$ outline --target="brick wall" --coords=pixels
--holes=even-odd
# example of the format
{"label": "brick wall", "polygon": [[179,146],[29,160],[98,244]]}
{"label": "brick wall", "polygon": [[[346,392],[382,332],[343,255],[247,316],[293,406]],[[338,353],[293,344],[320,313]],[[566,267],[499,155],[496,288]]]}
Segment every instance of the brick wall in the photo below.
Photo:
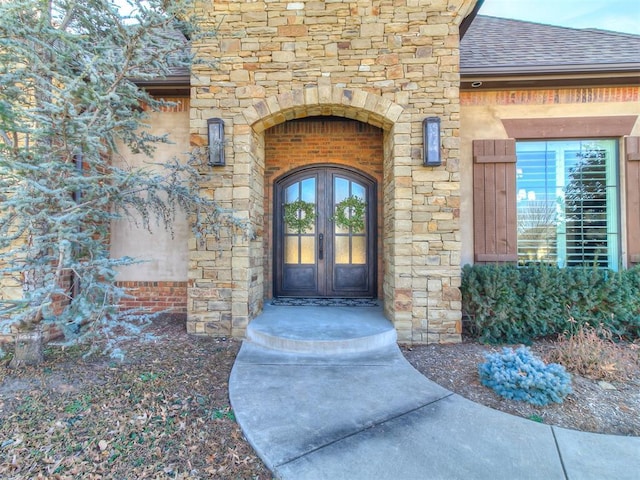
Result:
{"label": "brick wall", "polygon": [[[265,195],[264,199],[265,211],[264,219],[265,247],[264,265],[265,269],[265,298],[271,298],[273,273],[272,263],[273,257],[272,243],[273,239],[273,231],[272,216],[274,195],[273,186],[274,180],[294,169],[312,164],[332,164],[343,165],[357,169],[375,178],[379,185],[382,181],[383,171],[383,133],[381,129],[358,121],[333,117],[313,118],[284,122],[265,131]],[[382,251],[381,233],[382,225],[382,189],[378,187],[378,252]],[[379,254],[378,279],[383,277],[383,265]],[[382,295],[382,283],[378,281],[378,296]]]}
{"label": "brick wall", "polygon": [[587,87],[544,89],[468,91],[460,92],[461,106],[486,105],[545,105],[568,104],[585,104],[619,102],[640,102],[640,86],[621,86],[619,87]]}
{"label": "brick wall", "polygon": [[160,282],[140,281],[129,281],[125,282],[117,282],[118,286],[126,289],[127,293],[135,298],[123,298],[120,305],[123,310],[134,308],[140,308],[145,309],[150,312],[157,312],[169,309],[172,313],[187,314],[187,282],[178,282],[164,281]]}

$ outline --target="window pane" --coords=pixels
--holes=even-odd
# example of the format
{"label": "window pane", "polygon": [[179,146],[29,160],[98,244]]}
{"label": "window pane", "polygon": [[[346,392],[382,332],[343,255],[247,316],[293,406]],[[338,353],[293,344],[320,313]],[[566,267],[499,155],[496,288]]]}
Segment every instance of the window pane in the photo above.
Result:
{"label": "window pane", "polygon": [[335,236],[335,264],[349,264],[349,236]]}
{"label": "window pane", "polygon": [[286,236],[285,239],[285,256],[284,254],[286,264],[299,264],[298,236]]}
{"label": "window pane", "polygon": [[352,264],[366,264],[366,244],[364,236],[352,236]]}
{"label": "window pane", "polygon": [[594,265],[607,268],[608,263],[607,247],[606,188],[606,154],[602,149],[588,146],[580,150],[567,152],[567,158],[565,198],[567,260],[567,266]]}
{"label": "window pane", "polygon": [[315,261],[315,236],[302,236],[301,239],[301,264],[313,264]]}
{"label": "window pane", "polygon": [[520,262],[542,261],[555,262],[557,245],[555,232],[557,221],[557,207],[555,187],[555,157],[554,152],[547,152],[543,142],[532,142],[531,149],[518,154],[517,173],[518,249]]}
{"label": "window pane", "polygon": [[584,265],[617,268],[619,257],[618,250],[617,163],[616,144],[614,140],[574,140],[568,141],[534,142],[517,142],[517,203],[518,225],[518,255],[520,264],[541,261],[555,263],[561,266],[575,266]]}

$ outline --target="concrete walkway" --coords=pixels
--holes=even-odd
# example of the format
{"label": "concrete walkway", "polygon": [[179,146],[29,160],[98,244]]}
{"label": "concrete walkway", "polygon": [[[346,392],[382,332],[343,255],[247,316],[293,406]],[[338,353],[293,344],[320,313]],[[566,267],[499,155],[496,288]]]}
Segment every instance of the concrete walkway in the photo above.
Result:
{"label": "concrete walkway", "polygon": [[229,390],[233,411],[249,442],[278,479],[312,480],[509,479],[640,479],[640,438],[589,434],[545,425],[499,412],[469,401],[443,388],[421,375],[405,360],[395,342],[395,331],[377,308],[289,307],[266,307],[263,315],[252,322],[230,377]]}

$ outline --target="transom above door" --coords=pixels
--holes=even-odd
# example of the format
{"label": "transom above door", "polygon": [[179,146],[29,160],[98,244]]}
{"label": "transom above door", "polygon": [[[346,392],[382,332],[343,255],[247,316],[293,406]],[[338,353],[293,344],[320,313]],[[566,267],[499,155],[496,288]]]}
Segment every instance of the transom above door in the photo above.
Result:
{"label": "transom above door", "polygon": [[375,181],[357,172],[344,168],[332,166],[307,167],[285,177],[275,183],[274,256],[274,296],[315,297],[374,297],[376,290],[375,220],[376,216],[376,188]]}

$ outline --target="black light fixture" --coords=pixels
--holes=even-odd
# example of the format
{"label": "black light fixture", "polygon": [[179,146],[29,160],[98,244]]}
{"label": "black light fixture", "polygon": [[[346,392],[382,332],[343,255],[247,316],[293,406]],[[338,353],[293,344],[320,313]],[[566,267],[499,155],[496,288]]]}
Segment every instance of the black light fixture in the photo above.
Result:
{"label": "black light fixture", "polygon": [[209,158],[208,166],[225,166],[224,143],[224,121],[219,118],[212,118],[207,120],[208,134]]}
{"label": "black light fixture", "polygon": [[440,131],[440,117],[428,117],[423,120],[423,129],[424,165],[427,166],[441,166]]}

